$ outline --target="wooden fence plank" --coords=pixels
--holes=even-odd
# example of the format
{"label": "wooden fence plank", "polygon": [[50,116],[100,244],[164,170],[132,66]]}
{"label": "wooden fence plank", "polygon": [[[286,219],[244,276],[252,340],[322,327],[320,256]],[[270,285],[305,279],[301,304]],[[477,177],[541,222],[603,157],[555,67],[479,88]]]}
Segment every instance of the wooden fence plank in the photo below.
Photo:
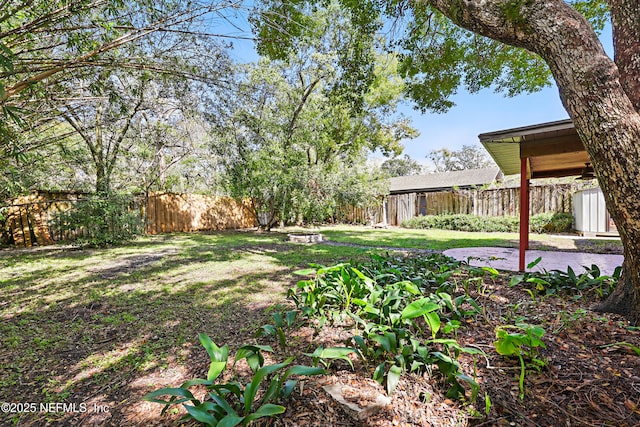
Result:
{"label": "wooden fence plank", "polygon": [[24,236],[24,231],[21,220],[22,214],[21,215],[22,206],[10,208],[9,219],[9,226],[11,229],[11,233],[16,247],[17,246],[23,246],[25,241]]}
{"label": "wooden fence plank", "polygon": [[22,226],[23,235],[24,243],[25,247],[31,247],[32,245],[31,233],[31,229],[28,218],[28,204],[20,210],[20,219]]}
{"label": "wooden fence plank", "polygon": [[[519,188],[501,188],[500,189],[470,190],[423,193],[413,193],[387,196],[388,216],[388,222],[392,225],[401,225],[402,221],[418,215],[420,211],[419,200],[426,200],[426,215],[456,214],[472,214],[478,216],[517,216],[519,212]],[[559,185],[537,186],[531,187],[531,202],[530,207],[531,215],[547,212],[571,212],[571,185],[567,184]]]}

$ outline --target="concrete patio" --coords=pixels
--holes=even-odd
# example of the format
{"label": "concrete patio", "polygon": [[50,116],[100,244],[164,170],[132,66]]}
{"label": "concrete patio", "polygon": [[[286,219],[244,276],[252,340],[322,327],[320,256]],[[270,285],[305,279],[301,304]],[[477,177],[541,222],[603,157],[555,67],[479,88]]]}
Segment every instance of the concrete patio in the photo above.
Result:
{"label": "concrete patio", "polygon": [[[596,264],[603,275],[612,275],[616,267],[622,265],[624,259],[622,255],[602,254],[596,254],[576,252],[526,250],[526,265],[541,257],[541,261],[531,271],[544,271],[559,270],[566,271],[569,265],[577,273],[581,273],[586,269],[582,266],[590,268],[592,264]],[[489,266],[499,270],[518,271],[519,257],[519,250],[515,248],[485,247],[477,247],[475,248],[459,248],[446,250],[443,254],[462,261],[468,261],[471,266]]]}

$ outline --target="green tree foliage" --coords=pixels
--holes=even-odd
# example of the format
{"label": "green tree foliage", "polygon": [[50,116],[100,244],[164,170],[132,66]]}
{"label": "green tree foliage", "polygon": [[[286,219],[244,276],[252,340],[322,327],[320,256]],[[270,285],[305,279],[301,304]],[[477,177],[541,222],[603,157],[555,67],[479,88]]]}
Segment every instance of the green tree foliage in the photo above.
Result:
{"label": "green tree foliage", "polygon": [[[387,37],[381,41],[389,51],[398,52],[399,65],[398,70],[405,82],[404,91],[421,111],[444,112],[455,105],[451,98],[462,88],[474,94],[485,88],[491,88],[495,91],[509,96],[538,91],[550,85],[552,76],[547,65],[541,57],[529,51],[493,40],[454,24],[428,1],[412,2],[405,0],[375,1],[371,0],[363,1],[340,0],[340,4],[347,10],[358,29],[357,40],[371,40],[376,34],[385,33]],[[282,0],[259,0],[260,15],[270,19],[257,24],[260,52],[275,57],[279,57],[296,45],[297,40],[317,36],[317,29],[308,23],[308,11],[320,6],[322,2],[311,0],[286,1]],[[603,30],[608,10],[605,3],[599,0],[578,0],[570,2],[589,19],[596,31]],[[357,62],[357,75],[364,84],[371,80],[365,75],[371,69],[364,56],[353,56],[352,62]],[[449,6],[453,12],[463,11],[453,3]],[[344,52],[344,56],[349,56],[351,52]]]}
{"label": "green tree foliage", "polygon": [[[95,80],[87,85],[90,92],[92,84],[100,86],[104,92],[93,97],[97,101],[90,103],[85,102],[76,106],[68,105],[61,112],[62,116],[76,132],[89,150],[96,178],[95,185],[96,192],[100,194],[108,194],[111,190],[111,179],[124,142],[127,137],[133,121],[144,109],[144,95],[148,79],[143,76],[139,78],[104,72],[96,75]],[[79,86],[85,86],[82,81]]]}
{"label": "green tree foliage", "polygon": [[371,178],[369,171],[356,165],[364,163],[366,151],[380,147],[387,150],[399,149],[391,132],[377,122],[374,111],[352,115],[348,107],[330,106],[319,81],[316,85],[317,89],[310,94],[311,83],[304,85],[305,79],[287,81],[285,64],[263,60],[254,66],[247,66],[247,73],[239,86],[239,93],[230,102],[240,101],[241,105],[228,105],[231,114],[223,119],[218,115],[214,151],[226,171],[228,189],[235,197],[247,197],[253,200],[258,222],[268,229],[279,221],[294,222],[303,219],[308,222],[319,222],[331,216],[337,203],[346,201],[362,203],[374,189],[368,182]]}
{"label": "green tree foliage", "polygon": [[[341,7],[338,1],[327,1],[322,3],[323,9],[308,5],[305,0],[277,1],[257,2],[256,12],[253,20],[254,30],[258,35],[257,52],[273,59],[285,60],[294,56],[311,58],[307,54],[314,50],[321,55],[331,54],[325,70],[335,74],[334,78],[326,82],[324,90],[330,93],[329,99],[357,111],[364,107],[364,98],[374,80],[376,58],[373,49],[376,31],[382,24],[376,17],[370,3],[353,1],[346,7]],[[323,39],[325,44],[317,43],[317,39]],[[349,29],[359,28],[357,32]]]}
{"label": "green tree foliage", "polygon": [[335,2],[309,16],[318,37],[308,37],[296,47],[296,53],[285,60],[262,60],[259,64],[247,67],[238,85],[238,92],[216,111],[227,111],[214,117],[217,133],[215,151],[224,164],[230,192],[236,196],[254,199],[257,218],[263,227],[269,228],[279,221],[290,222],[317,222],[330,217],[337,203],[346,200],[361,203],[379,189],[365,183],[371,180],[371,175],[357,165],[363,163],[367,152],[379,149],[386,153],[398,153],[401,149],[400,140],[415,133],[395,112],[403,84],[394,72],[397,64],[393,56],[376,54],[371,43],[368,47],[371,55],[377,58],[366,92],[359,93],[358,82],[349,96],[345,96],[341,85],[348,81],[349,67],[341,62],[341,51],[353,49],[353,43],[362,43],[354,33],[351,21]]}
{"label": "green tree foliage", "polygon": [[[80,0],[48,0],[5,2],[0,18],[0,69],[3,73],[3,81],[0,87],[0,102],[4,108],[25,91],[34,89],[34,85],[47,81],[44,86],[63,78],[60,74],[71,75],[79,68],[86,68],[117,64],[124,67],[153,69],[157,64],[154,57],[120,55],[136,42],[152,35],[161,34],[160,38],[168,39],[161,45],[168,47],[176,34],[197,34],[194,26],[213,14],[223,16],[225,11],[238,9],[242,3],[222,0],[204,2],[188,0],[179,2],[160,0],[100,0],[96,1]],[[182,73],[190,73],[185,68]]]}
{"label": "green tree foliage", "polygon": [[403,156],[385,160],[380,167],[382,172],[391,177],[395,177],[415,175],[421,175],[424,171],[423,166],[406,154]]}
{"label": "green tree foliage", "polygon": [[402,51],[400,72],[407,81],[407,93],[421,111],[443,112],[455,105],[451,99],[461,87],[474,94],[487,87],[492,87],[497,92],[512,96],[527,92],[534,92],[550,85],[550,73],[542,60],[537,56],[527,51],[498,43],[453,25],[450,20],[433,10],[425,2],[417,4],[408,14],[403,27],[403,32],[394,47]]}
{"label": "green tree foliage", "polygon": [[[114,70],[143,70],[154,75],[169,75],[204,81],[212,74],[217,77],[214,67],[218,64],[221,50],[210,34],[202,34],[206,24],[210,29],[223,19],[226,12],[237,10],[242,4],[231,0],[191,1],[105,0],[91,1],[43,0],[27,1],[3,2],[0,13],[0,167],[4,171],[20,172],[29,168],[38,158],[36,151],[47,145],[58,142],[71,135],[72,129],[59,127],[61,110],[66,110],[69,104],[79,105],[78,93],[67,90],[91,74],[110,73]],[[2,194],[6,196],[29,186],[20,184]],[[104,95],[95,92],[98,85],[95,78],[91,90],[96,98]],[[208,70],[202,66],[206,57],[211,66]],[[31,179],[20,177],[27,185]],[[199,59],[200,66],[194,63],[193,58]]]}
{"label": "green tree foliage", "polygon": [[[112,177],[117,176],[121,189],[144,191],[155,189],[169,190],[176,181],[168,170],[194,154],[200,144],[206,140],[206,127],[197,124],[204,122],[202,115],[202,100],[196,95],[204,91],[217,93],[216,86],[221,73],[227,74],[230,70],[229,63],[219,48],[209,47],[199,53],[211,53],[204,64],[189,64],[195,73],[207,73],[207,81],[200,82],[178,75],[163,76],[144,70],[134,70],[114,68],[91,69],[62,89],[70,94],[70,98],[56,109],[75,133],[74,137],[66,139],[59,144],[65,148],[79,141],[84,150],[78,149],[76,154],[70,157],[70,161],[85,159],[83,163],[76,162],[76,167],[95,177],[95,190],[100,193],[109,193],[112,188]],[[166,67],[186,62],[181,50],[178,56],[165,55]]]}
{"label": "green tree foliage", "polygon": [[485,168],[495,166],[495,164],[487,155],[485,150],[476,145],[463,145],[460,150],[450,150],[443,148],[437,150],[433,150],[428,154],[433,164],[435,172],[459,171],[463,170]]}
{"label": "green tree foliage", "polygon": [[[66,2],[24,2],[14,16],[2,16],[0,42],[6,45],[3,77],[0,82],[4,91],[0,101],[5,111],[16,111],[13,116],[5,114],[0,129],[5,137],[0,138],[0,182],[12,183],[0,188],[0,196],[4,198],[33,189],[77,189],[110,192],[114,178],[117,189],[135,190],[170,189],[196,183],[201,190],[210,186],[212,166],[193,158],[205,139],[199,93],[220,91],[221,74],[226,78],[230,68],[225,46],[210,35],[202,33],[204,18],[213,13],[236,8],[239,4],[222,1],[202,2],[158,2],[101,0],[97,2],[74,2],[73,7]],[[206,25],[214,25],[215,21],[208,20]],[[28,88],[20,85],[29,80]]]}

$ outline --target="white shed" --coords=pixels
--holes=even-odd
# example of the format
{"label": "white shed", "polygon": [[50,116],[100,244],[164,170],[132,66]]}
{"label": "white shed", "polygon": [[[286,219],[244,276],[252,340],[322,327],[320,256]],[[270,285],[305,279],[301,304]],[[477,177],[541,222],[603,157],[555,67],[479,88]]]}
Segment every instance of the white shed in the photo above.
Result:
{"label": "white shed", "polygon": [[617,234],[617,230],[606,208],[603,191],[598,187],[596,188],[588,189],[577,191],[573,197],[573,213],[575,221],[575,228],[578,232],[586,235],[605,234]]}

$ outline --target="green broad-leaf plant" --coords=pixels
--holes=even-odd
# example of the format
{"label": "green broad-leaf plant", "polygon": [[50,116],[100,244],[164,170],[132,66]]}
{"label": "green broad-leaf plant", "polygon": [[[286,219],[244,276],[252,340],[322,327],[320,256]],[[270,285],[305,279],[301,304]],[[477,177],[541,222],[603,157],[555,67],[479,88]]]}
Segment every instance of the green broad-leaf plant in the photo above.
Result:
{"label": "green broad-leaf plant", "polygon": [[539,348],[547,348],[542,339],[545,332],[543,328],[539,326],[523,323],[518,323],[514,325],[504,325],[496,327],[496,341],[494,341],[494,345],[498,353],[504,356],[511,357],[511,356],[518,357],[521,368],[519,378],[520,399],[523,399],[525,394],[524,381],[527,368],[539,372],[542,368],[546,366],[546,362],[539,357]]}
{"label": "green broad-leaf plant", "polygon": [[[221,376],[227,367],[229,359],[229,349],[227,345],[219,347],[205,334],[200,334],[199,338],[202,345],[206,350],[210,358],[210,365],[206,379],[195,379],[187,381],[179,387],[162,388],[146,395],[143,400],[164,404],[162,415],[173,405],[182,405],[188,413],[181,419],[184,421],[192,419],[210,427],[231,427],[239,425],[245,426],[260,418],[271,417],[284,413],[287,408],[277,403],[290,396],[296,383],[292,376],[322,375],[326,372],[321,368],[298,365],[290,366],[294,358],[289,358],[278,364],[264,365],[263,352],[273,352],[270,346],[248,345],[240,347],[236,352],[232,368],[241,360],[245,359],[253,374],[248,382],[244,383],[238,380],[222,381]],[[190,389],[195,386],[204,386],[208,393],[201,399],[196,398]]]}

